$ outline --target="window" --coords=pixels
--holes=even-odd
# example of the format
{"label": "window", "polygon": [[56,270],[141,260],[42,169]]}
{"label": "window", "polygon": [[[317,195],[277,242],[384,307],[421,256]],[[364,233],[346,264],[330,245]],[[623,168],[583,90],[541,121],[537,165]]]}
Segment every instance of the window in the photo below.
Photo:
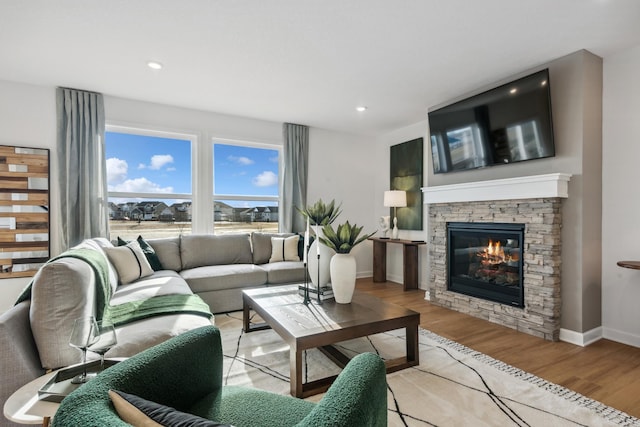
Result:
{"label": "window", "polygon": [[271,146],[241,145],[224,141],[214,141],[213,145],[214,167],[213,179],[214,185],[214,233],[219,234],[241,231],[249,232],[253,231],[278,232],[278,208],[280,148]]}
{"label": "window", "polygon": [[217,233],[262,231],[278,232],[278,203],[281,148],[276,145],[217,140],[212,144],[199,144],[196,136],[114,126],[108,126],[105,137],[110,227],[110,239],[122,238],[127,240],[134,239],[139,235],[149,238],[163,237],[194,233]]}
{"label": "window", "polygon": [[139,235],[150,238],[190,233],[192,228],[192,138],[185,135],[161,134],[148,131],[119,131],[109,127],[105,135],[107,180],[109,200],[110,238],[114,239],[118,236],[128,240],[134,239]]}

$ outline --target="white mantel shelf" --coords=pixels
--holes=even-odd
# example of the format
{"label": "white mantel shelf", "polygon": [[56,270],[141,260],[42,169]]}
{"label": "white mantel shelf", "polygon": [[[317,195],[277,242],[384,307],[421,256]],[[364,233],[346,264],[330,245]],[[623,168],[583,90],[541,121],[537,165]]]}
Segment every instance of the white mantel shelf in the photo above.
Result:
{"label": "white mantel shelf", "polygon": [[572,175],[564,173],[552,173],[549,174],[474,182],[421,188],[424,195],[424,204],[449,203],[496,200],[512,200],[538,198],[568,198],[568,183]]}

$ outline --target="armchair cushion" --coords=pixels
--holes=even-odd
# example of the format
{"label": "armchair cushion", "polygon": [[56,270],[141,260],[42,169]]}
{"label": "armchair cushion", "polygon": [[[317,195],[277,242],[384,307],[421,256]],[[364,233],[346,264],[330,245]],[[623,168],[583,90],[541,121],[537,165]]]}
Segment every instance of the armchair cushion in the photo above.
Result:
{"label": "armchair cushion", "polygon": [[110,390],[109,395],[120,418],[135,427],[148,427],[160,425],[167,427],[230,427],[229,425],[223,424],[200,417],[189,413],[178,411],[174,408],[156,403],[139,397],[134,395],[114,390]]}

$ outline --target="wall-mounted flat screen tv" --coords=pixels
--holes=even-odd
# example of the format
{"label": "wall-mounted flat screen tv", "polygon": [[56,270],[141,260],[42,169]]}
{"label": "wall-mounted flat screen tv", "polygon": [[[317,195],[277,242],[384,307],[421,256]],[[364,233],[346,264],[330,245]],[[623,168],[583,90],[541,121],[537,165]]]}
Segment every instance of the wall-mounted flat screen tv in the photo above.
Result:
{"label": "wall-mounted flat screen tv", "polygon": [[486,167],[555,156],[550,94],[550,86],[548,68],[520,79],[433,111],[429,113],[429,122],[434,173],[445,173]]}

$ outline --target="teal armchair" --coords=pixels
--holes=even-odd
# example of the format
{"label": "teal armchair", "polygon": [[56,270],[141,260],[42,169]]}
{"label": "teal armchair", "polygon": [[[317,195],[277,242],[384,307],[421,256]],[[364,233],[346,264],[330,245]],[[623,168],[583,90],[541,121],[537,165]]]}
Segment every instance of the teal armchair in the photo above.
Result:
{"label": "teal armchair", "polygon": [[385,367],[380,357],[372,353],[364,353],[353,358],[341,373],[322,399],[317,403],[255,389],[233,386],[222,386],[222,350],[219,330],[213,326],[206,326],[188,332],[142,352],[110,368],[65,398],[53,420],[53,426],[128,426],[118,416],[107,393],[111,389],[121,391],[215,421],[231,424],[237,427],[302,426],[387,426],[387,388]]}

